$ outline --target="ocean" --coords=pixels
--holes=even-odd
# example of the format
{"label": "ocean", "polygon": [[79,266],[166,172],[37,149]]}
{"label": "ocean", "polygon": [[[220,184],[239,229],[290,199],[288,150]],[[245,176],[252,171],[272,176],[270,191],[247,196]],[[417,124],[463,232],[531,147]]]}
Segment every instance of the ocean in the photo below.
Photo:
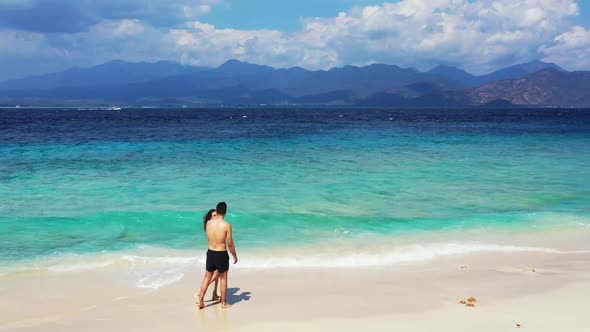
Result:
{"label": "ocean", "polygon": [[[230,210],[226,220],[233,222],[237,248],[244,266],[344,266],[362,263],[377,265],[481,250],[553,250],[486,243],[461,243],[438,240],[416,244],[422,238],[438,239],[438,234],[459,234],[551,232],[565,229],[589,231],[590,225],[590,110],[576,109],[446,110],[335,109],[321,108],[235,108],[94,110],[24,109],[0,110],[0,266],[10,269],[23,266],[61,271],[79,268],[100,268],[120,259],[135,264],[148,258],[166,265],[167,283],[182,274],[175,268],[201,262],[206,245],[201,216],[220,201],[227,201]],[[155,280],[143,280],[146,287],[161,284],[161,275]],[[377,248],[382,255],[370,256]]]}

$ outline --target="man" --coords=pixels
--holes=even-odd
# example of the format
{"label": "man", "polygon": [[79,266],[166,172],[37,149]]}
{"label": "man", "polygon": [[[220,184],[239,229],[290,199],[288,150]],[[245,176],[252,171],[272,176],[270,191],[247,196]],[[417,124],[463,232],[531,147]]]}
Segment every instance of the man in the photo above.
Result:
{"label": "man", "polygon": [[227,210],[227,204],[221,201],[216,207],[216,217],[207,222],[206,227],[206,232],[209,244],[208,247],[206,262],[206,272],[202,282],[198,300],[198,305],[199,309],[205,308],[204,297],[215,271],[218,272],[221,285],[221,300],[222,308],[228,308],[232,305],[227,304],[227,283],[229,267],[229,256],[227,252],[228,247],[234,259],[234,264],[238,263],[238,258],[236,252],[232,234],[232,225],[224,220]]}

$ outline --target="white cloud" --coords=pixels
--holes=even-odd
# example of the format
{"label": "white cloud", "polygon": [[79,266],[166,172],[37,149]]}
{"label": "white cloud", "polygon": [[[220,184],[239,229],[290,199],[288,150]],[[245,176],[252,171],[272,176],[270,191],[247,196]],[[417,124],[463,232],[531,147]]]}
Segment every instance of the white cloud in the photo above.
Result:
{"label": "white cloud", "polygon": [[3,69],[1,78],[8,79],[21,77],[28,73],[41,72],[63,69],[64,63],[70,55],[71,51],[65,48],[60,47],[47,42],[47,38],[44,34],[32,32],[20,31],[0,31],[0,63]]}
{"label": "white cloud", "polygon": [[143,32],[147,27],[138,20],[122,19],[124,20],[106,20],[101,22],[95,26],[91,27],[91,31],[93,31],[100,35],[106,36],[117,37],[129,36],[136,35]]}
{"label": "white cloud", "polygon": [[186,20],[193,20],[211,12],[213,6],[223,4],[223,0],[133,0],[101,0],[97,1],[81,0],[0,0],[0,28],[24,30],[28,31],[58,33],[77,33],[85,31],[90,27],[104,20],[140,20],[159,27],[172,27],[182,23]]}
{"label": "white cloud", "polygon": [[530,60],[543,56],[539,49],[568,27],[568,19],[578,14],[579,8],[574,0],[482,0],[478,1],[460,0],[405,0],[395,3],[385,3],[379,6],[356,7],[333,18],[318,18],[304,19],[302,29],[294,33],[264,30],[249,31],[228,29],[219,29],[196,21],[185,28],[173,30],[169,36],[177,41],[177,50],[187,62],[216,65],[223,60],[232,58],[275,65],[298,65],[314,68],[326,68],[336,65],[382,62],[425,68],[435,64],[439,61],[461,65],[474,72],[486,72],[501,66]]}
{"label": "white cloud", "polygon": [[[171,42],[171,46],[179,56],[182,61],[196,65],[216,65],[228,59],[233,58],[259,63],[271,63],[277,65],[285,65],[290,61],[280,62],[281,56],[287,54],[286,48],[288,40],[284,38],[284,34],[278,31],[268,30],[252,30],[218,29],[212,25],[199,22],[191,22],[185,29],[172,29],[164,39]],[[298,46],[293,44],[293,48]]]}
{"label": "white cloud", "polygon": [[199,13],[203,14],[207,14],[211,12],[212,10],[212,9],[211,5],[201,5],[197,8],[199,8]]}
{"label": "white cloud", "polygon": [[542,48],[547,57],[543,60],[554,62],[560,64],[569,69],[590,69],[590,31],[580,26],[574,26],[568,31],[559,35],[554,38],[555,45],[550,47]]}
{"label": "white cloud", "polygon": [[10,30],[0,31],[0,64],[3,70],[0,79],[8,79],[26,76],[35,73],[43,73],[61,70],[75,66],[90,66],[116,59],[136,61],[178,60],[175,54],[162,47],[165,43],[162,32],[151,26],[143,24],[136,20],[125,20],[106,20],[93,26],[87,31],[74,34],[45,34],[27,31]]}
{"label": "white cloud", "polygon": [[39,33],[32,33],[16,31],[0,31],[0,54],[5,57],[12,55],[20,55],[27,52],[35,52],[39,50],[40,42],[44,39],[44,35]]}
{"label": "white cloud", "polygon": [[[113,59],[136,61],[175,60],[195,65],[216,66],[229,59],[235,59],[280,67],[300,66],[312,69],[323,69],[347,64],[362,65],[378,62],[425,69],[440,63],[459,65],[474,73],[488,72],[504,66],[539,58],[555,62],[567,68],[590,68],[588,31],[581,27],[572,27],[570,19],[578,15],[579,9],[576,0],[404,0],[397,2],[386,2],[378,6],[359,6],[330,18],[303,18],[300,30],[289,33],[276,30],[243,30],[217,27],[197,20],[199,16],[212,10],[210,4],[227,3],[220,0],[182,1],[185,24],[171,28],[165,28],[137,18],[121,18],[103,19],[82,32],[45,34],[19,31],[6,32],[10,37],[0,37],[0,52],[0,64],[15,60],[18,53],[32,61],[43,62],[42,57],[51,54],[52,69],[61,63],[62,69],[74,65],[92,65]],[[145,8],[150,13],[159,8],[162,2],[156,0],[157,8]]]}

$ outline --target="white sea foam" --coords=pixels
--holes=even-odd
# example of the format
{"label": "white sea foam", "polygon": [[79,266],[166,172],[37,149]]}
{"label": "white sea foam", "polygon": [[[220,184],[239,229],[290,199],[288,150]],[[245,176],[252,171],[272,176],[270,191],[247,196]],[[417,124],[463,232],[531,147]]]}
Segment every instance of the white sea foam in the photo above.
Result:
{"label": "white sea foam", "polygon": [[122,260],[128,262],[131,273],[134,277],[134,283],[138,288],[157,289],[177,282],[184,279],[185,271],[196,265],[197,261],[205,261],[199,257],[183,256],[153,256],[123,255]]}
{"label": "white sea foam", "polygon": [[394,265],[400,263],[421,262],[443,257],[489,252],[533,252],[555,254],[590,254],[590,250],[572,251],[563,251],[551,248],[535,247],[528,247],[479,243],[446,243],[444,244],[413,245],[390,250],[381,250],[370,252],[331,254],[277,256],[263,257],[255,256],[243,258],[240,262],[240,267],[247,268],[347,268]]}
{"label": "white sea foam", "polygon": [[191,256],[150,256],[128,255],[123,255],[122,259],[129,262],[134,265],[141,265],[139,264],[148,265],[152,264],[175,265],[181,265],[190,264],[194,263],[198,261],[204,262],[204,258]]}
{"label": "white sea foam", "polygon": [[46,270],[53,272],[69,272],[82,271],[100,269],[104,268],[113,264],[113,261],[101,261],[97,262],[77,263],[58,264],[48,266]]}
{"label": "white sea foam", "polygon": [[175,270],[173,271],[166,271],[156,272],[142,277],[137,280],[135,284],[138,288],[157,289],[178,282],[184,278],[184,273]]}
{"label": "white sea foam", "polygon": [[105,251],[100,253],[86,254],[56,254],[51,256],[23,261],[10,263],[0,267],[0,273],[7,275],[14,273],[41,272],[59,273],[72,272],[103,269],[114,264],[116,261],[113,254],[109,254]]}
{"label": "white sea foam", "polygon": [[[564,251],[552,248],[517,246],[480,243],[433,243],[425,245],[412,245],[395,248],[368,250],[361,252],[337,252],[333,250],[326,252],[315,249],[311,250],[315,254],[303,254],[288,250],[278,254],[262,254],[254,252],[244,252],[237,268],[250,269],[261,268],[265,269],[282,268],[342,268],[375,267],[432,260],[441,257],[489,252],[533,252],[553,254],[590,254],[590,250],[574,251]],[[205,264],[205,257],[199,256],[154,256],[124,255],[123,260],[130,262],[130,267],[135,278],[135,286],[142,288],[156,289],[181,281],[187,270],[196,265]]]}
{"label": "white sea foam", "polygon": [[[397,264],[427,261],[443,257],[497,252],[510,253],[526,252],[562,255],[590,254],[590,250],[565,251],[553,248],[507,245],[494,244],[478,242],[460,243],[431,243],[418,245],[384,246],[366,247],[294,248],[278,251],[271,249],[263,251],[241,251],[240,261],[236,268],[242,269],[305,268],[349,268],[391,266]],[[65,257],[55,257],[49,260],[25,265],[2,272],[35,271],[43,270],[55,273],[69,273],[79,271],[100,270],[111,267],[128,274],[132,283],[138,288],[156,289],[170,285],[183,279],[188,270],[202,267],[205,262],[205,255],[191,251],[144,248],[130,253],[109,253],[89,255],[69,255]]]}

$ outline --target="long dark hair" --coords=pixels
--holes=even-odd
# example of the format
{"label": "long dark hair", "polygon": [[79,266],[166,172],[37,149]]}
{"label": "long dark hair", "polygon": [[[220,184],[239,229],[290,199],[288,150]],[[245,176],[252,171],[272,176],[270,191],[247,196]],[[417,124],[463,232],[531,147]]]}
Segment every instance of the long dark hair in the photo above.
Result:
{"label": "long dark hair", "polygon": [[204,229],[206,232],[206,228],[207,222],[211,219],[213,214],[216,210],[215,209],[211,209],[204,215],[203,219],[203,223]]}

